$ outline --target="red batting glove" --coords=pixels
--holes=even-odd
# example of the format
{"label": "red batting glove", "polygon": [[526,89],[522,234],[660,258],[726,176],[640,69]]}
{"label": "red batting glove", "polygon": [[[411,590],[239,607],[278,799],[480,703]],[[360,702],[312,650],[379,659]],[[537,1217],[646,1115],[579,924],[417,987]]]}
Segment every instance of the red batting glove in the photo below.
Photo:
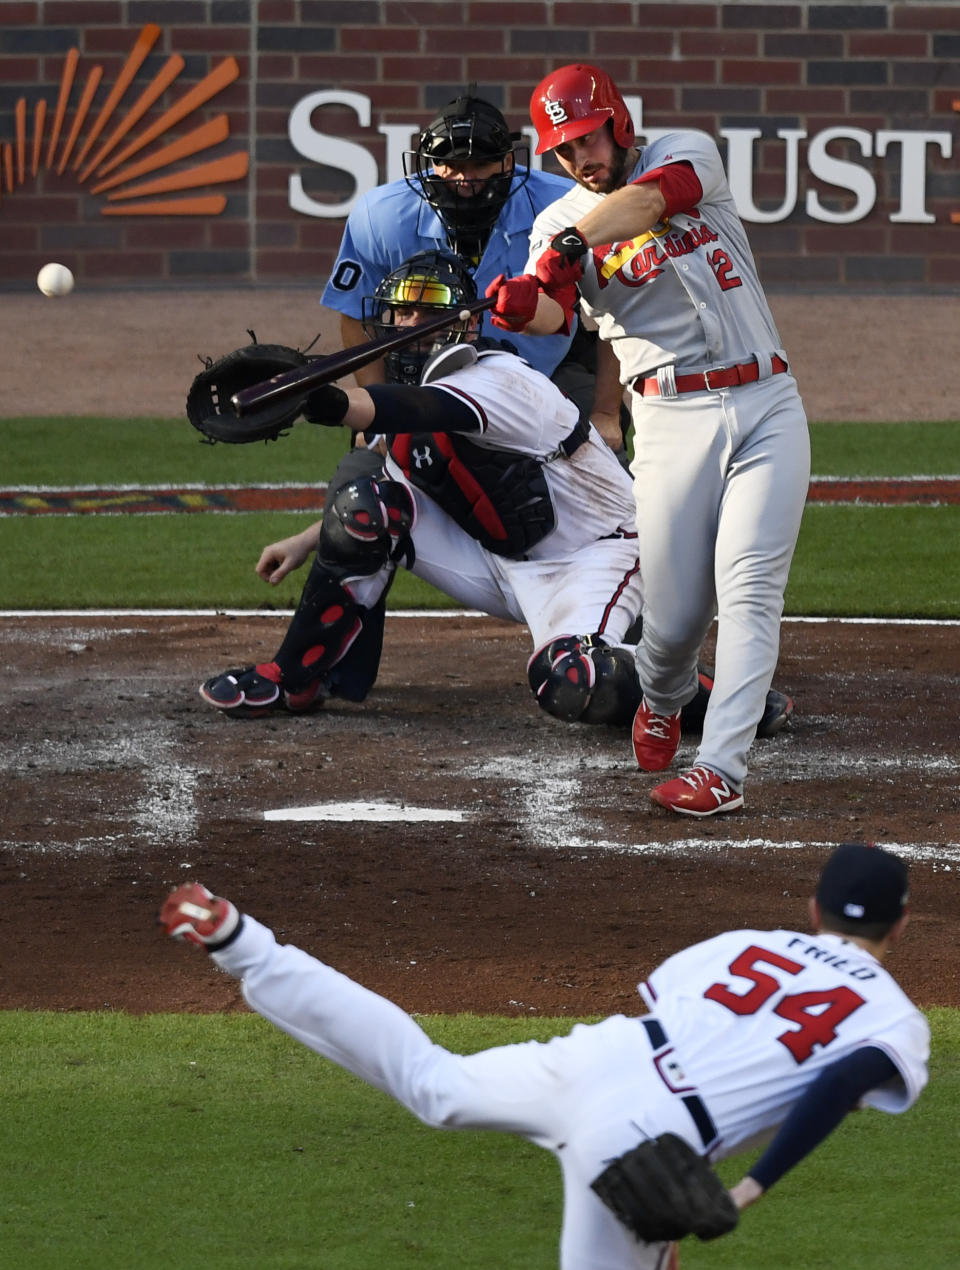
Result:
{"label": "red batting glove", "polygon": [[583,259],[588,249],[585,239],[575,228],[571,227],[554,236],[548,249],[539,257],[536,267],[536,276],[544,293],[560,305],[564,315],[564,324],[560,329],[560,333],[567,334],[571,327],[577,299],[577,286],[583,275]]}
{"label": "red batting glove", "polygon": [[492,325],[505,330],[519,332],[532,321],[536,313],[540,290],[537,278],[532,275],[526,274],[507,279],[503,273],[490,283],[485,292],[487,298],[496,298],[496,305],[490,310]]}
{"label": "red batting glove", "polygon": [[201,884],[187,882],[168,895],[158,916],[158,923],[164,927],[167,934],[179,940],[215,949],[227,942],[236,931],[240,921],[239,911],[229,901],[215,896]]}

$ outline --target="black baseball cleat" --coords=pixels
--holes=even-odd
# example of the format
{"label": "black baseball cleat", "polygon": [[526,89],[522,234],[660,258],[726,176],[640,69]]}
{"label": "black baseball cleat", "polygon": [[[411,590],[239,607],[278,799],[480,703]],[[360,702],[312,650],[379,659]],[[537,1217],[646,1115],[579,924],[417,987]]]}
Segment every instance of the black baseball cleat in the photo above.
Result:
{"label": "black baseball cleat", "polygon": [[318,680],[297,693],[282,690],[279,681],[281,672],[274,662],[226,671],[209,679],[202,684],[199,690],[202,699],[232,718],[257,718],[278,711],[294,713],[309,713],[322,707],[329,694],[324,681]]}
{"label": "black baseball cleat", "polygon": [[765,709],[757,728],[756,736],[762,738],[770,738],[777,734],[789,720],[793,714],[794,706],[793,700],[789,696],[771,688],[767,695]]}
{"label": "black baseball cleat", "polygon": [[[772,687],[767,693],[764,711],[756,731],[756,738],[770,738],[777,734],[792,716],[794,709],[793,699]],[[684,708],[684,728],[688,728],[687,715],[696,712],[701,727],[708,700],[708,696],[713,686],[713,668],[699,662],[698,666],[699,694],[689,706]]]}

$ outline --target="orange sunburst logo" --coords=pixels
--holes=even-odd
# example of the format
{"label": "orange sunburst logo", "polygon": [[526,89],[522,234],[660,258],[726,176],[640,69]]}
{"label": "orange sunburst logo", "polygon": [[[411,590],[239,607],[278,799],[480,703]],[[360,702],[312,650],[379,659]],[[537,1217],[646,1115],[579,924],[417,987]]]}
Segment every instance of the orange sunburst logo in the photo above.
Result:
{"label": "orange sunburst logo", "polygon": [[185,60],[173,54],[132,104],[121,110],[120,103],[161,33],[161,27],[149,23],[142,29],[114,85],[95,118],[84,131],[104,71],[98,64],[90,69],[68,132],[64,136],[64,125],[78,67],[79,50],[69,49],[62,73],[57,104],[47,133],[48,113],[45,99],[35,101],[31,137],[28,146],[28,106],[25,98],[18,99],[14,113],[15,139],[0,145],[0,199],[25,183],[28,174],[35,179],[41,165],[62,175],[70,162],[80,184],[91,182],[89,193],[106,196],[101,215],[219,215],[225,208],[226,196],[218,192],[179,196],[179,192],[243,179],[249,171],[249,153],[240,151],[171,171],[167,170],[226,141],[230,132],[226,114],[220,114],[138,159],[133,158],[235,81],[240,70],[234,57],[224,59],[153,122],[136,133],[137,124],[183,71]]}

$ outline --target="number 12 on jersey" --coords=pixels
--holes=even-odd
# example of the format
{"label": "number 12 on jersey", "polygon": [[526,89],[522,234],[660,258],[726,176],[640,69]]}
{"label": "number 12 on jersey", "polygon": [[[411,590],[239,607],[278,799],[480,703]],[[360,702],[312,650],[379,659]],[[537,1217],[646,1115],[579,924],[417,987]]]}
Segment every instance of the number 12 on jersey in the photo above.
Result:
{"label": "number 12 on jersey", "polygon": [[[780,1034],[776,1039],[785,1046],[799,1065],[811,1057],[815,1046],[825,1047],[836,1038],[838,1026],[865,1003],[862,996],[845,984],[830,989],[785,995],[773,1008],[773,1014],[799,1026]],[[704,997],[722,1005],[736,1014],[744,1016],[758,1013],[781,989],[781,982],[773,975],[757,967],[765,964],[792,975],[799,974],[805,966],[778,953],[752,945],[732,961],[728,967],[731,974],[753,982],[753,986],[743,993],[736,993],[728,985],[716,982],[704,992]]]}
{"label": "number 12 on jersey", "polygon": [[719,285],[722,290],[728,290],[742,286],[742,280],[740,276],[733,272],[734,266],[733,262],[725,251],[720,247],[708,253],[707,259],[716,276]]}

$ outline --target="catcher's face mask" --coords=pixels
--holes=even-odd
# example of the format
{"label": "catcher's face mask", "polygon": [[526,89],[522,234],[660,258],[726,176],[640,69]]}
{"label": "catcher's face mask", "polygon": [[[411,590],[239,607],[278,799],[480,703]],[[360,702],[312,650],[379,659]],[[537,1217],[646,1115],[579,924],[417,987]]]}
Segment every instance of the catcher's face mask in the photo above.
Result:
{"label": "catcher's face mask", "polygon": [[[372,297],[364,298],[362,319],[365,332],[372,339],[383,339],[395,334],[398,328],[429,320],[446,310],[458,311],[476,298],[476,287],[457,259],[439,252],[425,252],[412,257],[383,280]],[[448,344],[466,342],[477,338],[476,319],[466,321],[453,323],[449,329],[410,346],[388,353],[384,360],[386,378],[390,383],[419,384],[424,365],[435,350]]]}

